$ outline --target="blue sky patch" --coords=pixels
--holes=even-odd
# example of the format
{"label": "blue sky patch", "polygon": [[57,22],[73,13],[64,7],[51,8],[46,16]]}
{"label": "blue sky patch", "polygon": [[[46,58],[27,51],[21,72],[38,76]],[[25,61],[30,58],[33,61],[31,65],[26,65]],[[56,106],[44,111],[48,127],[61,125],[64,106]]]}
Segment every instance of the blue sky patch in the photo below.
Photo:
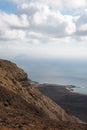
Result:
{"label": "blue sky patch", "polygon": [[17,9],[17,4],[9,1],[7,0],[3,1],[5,0],[0,0],[0,10],[8,13],[15,13]]}

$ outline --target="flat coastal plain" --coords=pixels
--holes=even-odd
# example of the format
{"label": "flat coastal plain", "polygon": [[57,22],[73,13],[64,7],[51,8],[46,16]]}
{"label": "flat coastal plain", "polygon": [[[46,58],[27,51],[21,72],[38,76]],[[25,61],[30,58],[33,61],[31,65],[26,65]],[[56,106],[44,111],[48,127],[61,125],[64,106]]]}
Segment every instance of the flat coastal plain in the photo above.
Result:
{"label": "flat coastal plain", "polygon": [[66,86],[62,85],[58,85],[54,84],[42,83],[44,84],[39,84],[37,87],[42,93],[49,97],[53,100],[63,108],[67,111],[66,112],[70,113],[78,117],[83,121],[87,123],[87,95],[76,93],[72,91],[73,87],[74,87],[76,86],[68,85]]}

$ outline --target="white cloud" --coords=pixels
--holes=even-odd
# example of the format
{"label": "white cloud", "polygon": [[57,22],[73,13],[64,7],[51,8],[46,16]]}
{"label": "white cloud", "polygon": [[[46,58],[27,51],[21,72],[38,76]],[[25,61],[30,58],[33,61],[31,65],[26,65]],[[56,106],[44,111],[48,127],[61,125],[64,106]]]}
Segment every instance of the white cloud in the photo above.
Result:
{"label": "white cloud", "polygon": [[78,37],[83,36],[81,37],[86,36],[87,36],[87,11],[85,9],[83,13],[81,16],[80,15],[76,22],[76,29],[77,27],[75,35],[80,36]]}
{"label": "white cloud", "polygon": [[25,27],[29,26],[29,21],[27,19],[27,15],[23,15],[25,14],[19,16],[15,14],[9,14],[2,12],[0,12],[0,21],[1,21],[7,25],[7,26],[20,27]]}
{"label": "white cloud", "polygon": [[87,5],[86,6],[87,1],[85,0],[75,0],[71,1],[67,0],[60,0],[63,2],[62,5],[64,2],[65,6],[67,6],[69,8],[79,8],[86,7]]}
{"label": "white cloud", "polygon": [[87,23],[83,25],[81,25],[79,29],[83,31],[87,31]]}
{"label": "white cloud", "polygon": [[29,28],[29,22],[27,18],[27,15],[23,15],[25,14],[19,16],[15,14],[9,14],[2,12],[0,12],[0,40],[17,40],[25,38],[26,34],[26,28]]}
{"label": "white cloud", "polygon": [[[42,33],[40,34],[44,35],[43,34],[46,36],[47,35],[49,37],[54,37],[58,38],[61,37],[65,37],[74,33],[76,29],[75,24],[73,20],[73,16],[66,15],[62,15],[59,11],[54,11],[50,9],[49,8],[47,5],[43,6],[40,7],[33,4],[32,3],[29,7],[32,9],[30,10],[38,10],[31,16],[25,12],[25,13],[17,15],[15,14],[9,14],[2,12],[0,12],[0,24],[1,28],[0,29],[1,35],[1,39],[4,39],[5,37],[9,39],[16,39],[16,40],[20,38],[20,39],[25,36],[25,41],[27,37],[26,38],[27,33],[34,32],[38,34]],[[24,5],[24,6],[25,8],[28,7]],[[12,31],[12,35],[11,37],[11,33]],[[29,11],[29,8],[28,9]]]}
{"label": "white cloud", "polygon": [[[55,7],[54,6],[58,8],[66,8],[64,7],[73,8],[79,8],[86,7],[87,5],[86,6],[87,2],[86,0],[75,0],[71,1],[67,0],[38,0],[34,1],[30,0],[29,2],[32,2],[36,4],[36,3],[43,6],[43,2],[45,6],[46,5],[50,5],[51,7]],[[25,1],[26,3],[26,0]]]}
{"label": "white cloud", "polygon": [[36,32],[40,32],[47,35],[47,34],[55,37],[60,37],[70,35],[74,33],[75,31],[75,24],[73,20],[73,17],[68,15],[63,15],[58,11],[54,11],[48,8],[50,7],[47,6],[45,6],[39,9],[38,10],[31,18],[31,20],[30,18],[31,24],[30,29],[36,31]]}
{"label": "white cloud", "polygon": [[[0,39],[1,45],[5,40],[5,44],[7,41],[9,48],[3,45],[2,46],[2,48],[0,44],[0,53],[1,52],[5,55],[4,53],[7,48],[8,53],[9,55],[10,49],[14,56],[15,51],[17,55],[22,53],[22,54],[35,56],[56,57],[60,56],[61,57],[65,56],[67,57],[74,56],[74,58],[77,54],[77,57],[82,56],[87,56],[86,50],[87,48],[86,44],[82,44],[87,42],[87,10],[85,9],[87,5],[87,1],[85,0],[75,0],[71,1],[67,0],[39,0],[33,1],[35,0],[30,0],[26,2],[26,0],[9,0],[18,3],[18,14],[8,14],[5,12],[0,12]],[[72,15],[73,13],[74,12],[79,10],[80,9],[83,11],[82,14],[76,15]],[[71,10],[72,14],[69,14],[68,10]],[[11,46],[12,42],[14,44]],[[1,50],[5,50],[3,51],[1,51]]]}
{"label": "white cloud", "polygon": [[85,43],[87,43],[87,36],[81,36],[80,35],[79,40]]}

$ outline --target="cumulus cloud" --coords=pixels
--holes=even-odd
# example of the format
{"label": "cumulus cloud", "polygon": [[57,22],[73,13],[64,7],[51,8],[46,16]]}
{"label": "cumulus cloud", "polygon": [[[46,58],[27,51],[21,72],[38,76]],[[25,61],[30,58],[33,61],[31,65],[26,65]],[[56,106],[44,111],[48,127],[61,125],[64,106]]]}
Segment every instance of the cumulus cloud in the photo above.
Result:
{"label": "cumulus cloud", "polygon": [[[30,0],[26,2],[27,1],[23,0],[18,6],[18,14],[9,14],[2,12],[0,12],[0,35],[1,39],[7,38],[8,36],[8,39],[12,39],[23,38],[27,39],[27,35],[30,39],[33,37],[34,37],[41,40],[41,37],[43,40],[44,36],[48,39],[47,40],[52,37],[53,38],[60,38],[71,37],[75,35],[86,35],[87,29],[86,30],[87,24],[86,26],[87,18],[87,14],[85,10],[85,13],[83,15],[78,17],[76,21],[75,18],[75,17],[71,15],[67,14],[66,15],[62,14],[58,7],[54,9],[53,7],[57,7],[62,6],[62,8],[67,7],[65,6],[75,8],[75,7],[79,8],[85,6],[86,4],[86,0],[79,0],[79,2],[74,0],[75,1],[62,0],[56,1],[58,0],[51,1],[53,0],[40,0],[34,1]],[[20,2],[20,0],[11,0],[14,2]],[[32,35],[28,35],[34,32]],[[10,36],[12,32],[12,37],[10,37]],[[43,4],[44,2],[44,6]]]}
{"label": "cumulus cloud", "polygon": [[0,39],[3,40],[8,40],[6,39],[11,40],[11,39],[14,40],[23,39],[25,37],[26,33],[27,32],[23,30],[27,30],[25,29],[29,27],[29,22],[26,15],[24,15],[24,14],[19,16],[15,14],[9,14],[2,12],[0,12]]}
{"label": "cumulus cloud", "polygon": [[[71,1],[67,0],[35,0],[37,1],[33,0],[27,0],[29,1],[25,0],[22,0],[22,3],[26,3],[27,1],[27,5],[29,2],[29,4],[34,3],[34,4],[39,6],[40,7],[44,5],[49,5],[51,9],[57,9],[70,8],[75,9],[76,7],[76,9],[80,8],[84,8],[87,7],[87,1],[85,0],[75,0]],[[20,0],[16,0],[18,1],[20,1]],[[13,0],[15,1],[17,1],[15,0]]]}
{"label": "cumulus cloud", "polygon": [[[69,35],[71,35],[75,32],[76,28],[73,18],[73,16],[65,15],[63,15],[58,11],[51,10],[47,5],[43,6],[37,6],[33,3],[29,5],[23,4],[22,3],[19,9],[22,8],[20,9],[26,9],[26,11],[24,10],[23,11],[22,13],[16,14],[8,14],[4,12],[0,12],[0,27],[1,25],[0,31],[1,35],[0,36],[1,39],[5,39],[5,37],[9,39],[25,38],[26,40],[27,36],[26,38],[27,33],[34,32],[38,34],[47,35],[49,36],[47,37],[54,37],[58,38],[61,37],[65,37]],[[27,10],[30,11],[30,14],[25,12],[27,11]],[[12,33],[12,37],[11,35]]]}
{"label": "cumulus cloud", "polygon": [[75,36],[77,36],[77,38],[81,41],[85,41],[83,42],[87,41],[87,10],[84,10],[83,14],[81,16],[80,15],[76,21],[76,29]]}
{"label": "cumulus cloud", "polygon": [[21,27],[19,28],[24,27],[30,26],[29,25],[29,21],[27,19],[27,15],[24,14],[19,16],[15,14],[9,14],[2,12],[0,12],[0,18],[1,20],[0,21],[3,21],[1,22],[7,25],[5,26],[13,26],[14,28],[17,27]]}
{"label": "cumulus cloud", "polygon": [[60,37],[70,35],[74,33],[75,31],[75,24],[73,20],[73,16],[66,15],[62,15],[60,11],[59,10],[55,10],[51,9],[49,5],[44,5],[43,7],[42,3],[40,4],[41,3],[37,4],[31,3],[28,4],[24,3],[20,5],[19,8],[19,14],[24,13],[26,13],[28,15],[30,23],[30,30],[33,31],[45,34],[48,35],[46,34],[56,37]]}
{"label": "cumulus cloud", "polygon": [[[46,50],[47,54],[51,56],[51,52],[55,51],[55,56],[63,53],[64,51],[64,56],[66,52],[68,56],[69,53],[68,48],[70,51],[72,47],[73,49],[72,53],[73,52],[75,48],[73,47],[74,45],[73,44],[78,42],[78,40],[83,43],[87,41],[87,10],[85,9],[87,5],[87,1],[85,0],[75,0],[71,1],[67,0],[19,0],[8,0],[15,3],[17,3],[17,13],[15,14],[10,13],[10,14],[1,11],[0,14],[0,38],[1,42],[4,41],[11,43],[10,41],[12,40],[18,43],[19,41],[20,47],[18,44],[15,50],[12,45],[11,48],[13,48],[13,52],[16,50],[21,53],[23,51],[28,53],[32,53],[36,52],[35,56],[38,52],[38,55],[43,52],[44,54],[44,48],[45,48],[41,43],[45,44],[48,49]],[[74,11],[78,12],[81,8],[82,12],[83,13],[73,13]],[[25,43],[30,46],[25,47]],[[23,48],[21,50],[17,48],[17,47]],[[67,11],[70,11],[71,9],[71,14]],[[76,47],[76,50],[78,50],[78,47]],[[65,44],[67,47],[63,46]],[[33,46],[34,44],[35,46],[34,48]],[[68,46],[71,45],[72,43],[72,46]],[[58,46],[55,45],[59,44],[58,45]],[[54,45],[55,47],[52,46]],[[65,49],[66,51],[63,50]],[[32,47],[31,46],[32,43]]]}
{"label": "cumulus cloud", "polygon": [[29,17],[35,14],[36,12],[37,11],[38,11],[37,5],[36,7],[34,3],[22,3],[24,4],[20,4],[18,7],[18,13],[20,14],[24,14],[22,13],[29,15]]}
{"label": "cumulus cloud", "polygon": [[62,0],[63,3],[61,4],[65,3],[65,6],[69,8],[82,8],[86,7],[86,5],[87,1],[85,0],[75,0],[71,1],[67,0]]}
{"label": "cumulus cloud", "polygon": [[64,15],[63,15],[59,12],[58,11],[56,12],[49,10],[47,7],[43,9],[43,11],[38,12],[33,16],[31,25],[31,29],[36,31],[38,32],[42,32],[42,33],[50,35],[56,37],[54,36],[59,37],[70,35],[75,32],[75,25],[73,21],[73,17],[72,16]]}

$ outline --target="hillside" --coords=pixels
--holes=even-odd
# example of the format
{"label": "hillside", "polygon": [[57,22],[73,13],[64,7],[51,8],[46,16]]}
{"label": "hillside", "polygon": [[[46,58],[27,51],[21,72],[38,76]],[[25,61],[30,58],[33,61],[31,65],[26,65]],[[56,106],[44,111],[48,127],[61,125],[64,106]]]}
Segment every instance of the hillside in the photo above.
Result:
{"label": "hillside", "polygon": [[51,130],[55,128],[55,130],[86,130],[87,128],[87,126],[84,124],[80,124],[81,122],[79,119],[74,116],[70,115],[69,115],[58,105],[50,99],[42,94],[42,93],[35,89],[31,82],[29,82],[27,74],[21,69],[16,66],[16,64],[6,60],[0,60],[0,126],[1,130],[40,130],[44,129]]}
{"label": "hillside", "polygon": [[82,121],[87,122],[87,95],[82,94],[73,92],[68,89],[65,88],[70,88],[70,86],[59,85],[53,84],[39,84],[38,87],[39,90],[44,94],[49,97],[63,108],[65,108],[63,109],[69,112],[67,113],[71,113],[82,120]]}

